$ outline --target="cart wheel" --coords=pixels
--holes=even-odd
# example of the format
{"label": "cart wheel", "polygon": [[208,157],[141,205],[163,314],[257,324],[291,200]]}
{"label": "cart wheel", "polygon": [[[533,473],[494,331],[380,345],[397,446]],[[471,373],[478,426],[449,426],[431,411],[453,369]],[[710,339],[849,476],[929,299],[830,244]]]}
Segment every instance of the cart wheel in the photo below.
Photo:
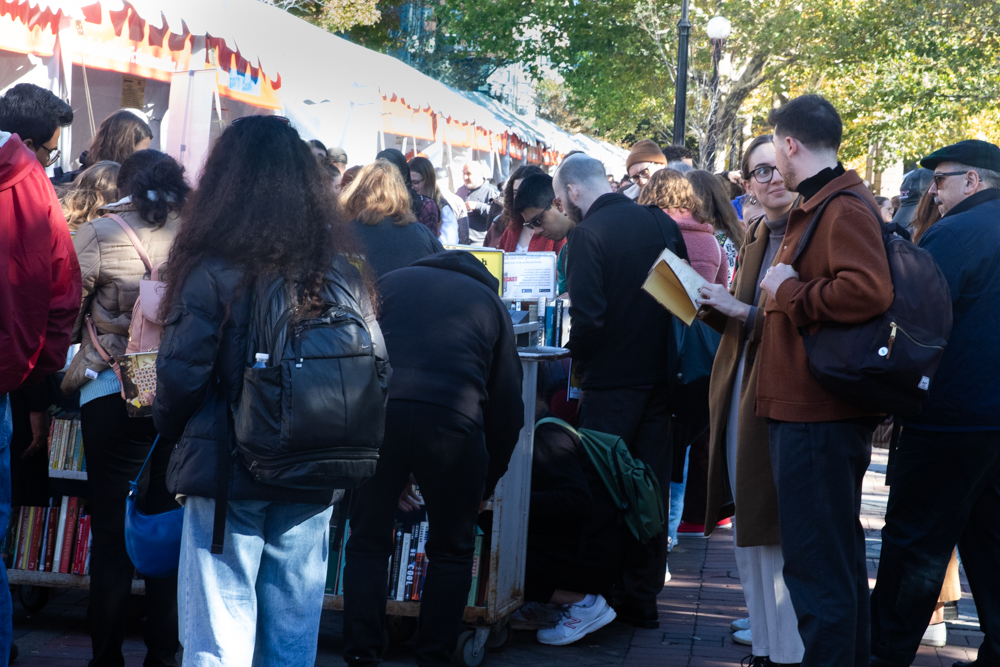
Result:
{"label": "cart wheel", "polygon": [[487,648],[493,652],[501,652],[507,648],[513,638],[513,634],[508,624],[504,623],[496,632],[492,633],[486,644]]}
{"label": "cart wheel", "polygon": [[412,638],[416,632],[417,628],[417,618],[413,617],[399,616],[386,616],[386,629],[390,643],[401,644],[406,642]]}
{"label": "cart wheel", "polygon": [[453,664],[457,667],[478,667],[483,664],[486,654],[485,647],[477,653],[475,651],[475,639],[476,633],[472,630],[466,630],[459,635],[457,646],[453,655]]}
{"label": "cart wheel", "polygon": [[18,598],[25,610],[31,613],[35,613],[40,611],[46,606],[49,596],[49,589],[44,587],[29,585],[20,585],[18,588]]}

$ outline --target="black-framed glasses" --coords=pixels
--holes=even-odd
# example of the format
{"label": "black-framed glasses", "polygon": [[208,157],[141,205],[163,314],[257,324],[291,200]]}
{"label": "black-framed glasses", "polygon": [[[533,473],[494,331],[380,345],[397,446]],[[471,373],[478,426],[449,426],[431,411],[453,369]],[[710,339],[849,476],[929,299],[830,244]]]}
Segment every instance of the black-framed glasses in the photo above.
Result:
{"label": "black-framed glasses", "polygon": [[751,171],[750,174],[755,181],[761,184],[769,183],[773,178],[774,173],[779,171],[776,166],[761,165]]}
{"label": "black-framed glasses", "polygon": [[541,219],[544,214],[551,209],[552,205],[551,202],[544,210],[537,215],[532,218],[532,219],[525,222],[524,225],[528,227],[533,229],[541,227],[542,225]]}
{"label": "black-framed glasses", "polygon": [[643,179],[648,181],[651,176],[651,173],[647,167],[641,171],[634,176],[631,176],[630,179],[633,183],[638,184],[640,179]]}
{"label": "black-framed glasses", "polygon": [[941,185],[945,178],[952,176],[963,175],[968,173],[968,170],[959,171],[947,172],[940,173],[936,172],[932,174],[932,178],[934,183],[936,187],[940,188]]}
{"label": "black-framed glasses", "polygon": [[286,117],[277,115],[253,115],[237,118],[232,120],[231,125],[235,125],[240,122],[248,118],[264,118],[275,119],[282,122],[287,125],[290,125],[290,119]]}

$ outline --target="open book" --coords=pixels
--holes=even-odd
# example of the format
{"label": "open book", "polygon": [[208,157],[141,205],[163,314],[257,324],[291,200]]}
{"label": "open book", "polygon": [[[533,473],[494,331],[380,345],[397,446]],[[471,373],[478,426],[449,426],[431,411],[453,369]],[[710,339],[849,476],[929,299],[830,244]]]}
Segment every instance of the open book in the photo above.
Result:
{"label": "open book", "polygon": [[643,285],[643,289],[651,295],[674,315],[690,326],[693,322],[699,309],[696,301],[699,297],[699,288],[707,281],[687,263],[674,254],[670,249],[665,249],[657,259]]}

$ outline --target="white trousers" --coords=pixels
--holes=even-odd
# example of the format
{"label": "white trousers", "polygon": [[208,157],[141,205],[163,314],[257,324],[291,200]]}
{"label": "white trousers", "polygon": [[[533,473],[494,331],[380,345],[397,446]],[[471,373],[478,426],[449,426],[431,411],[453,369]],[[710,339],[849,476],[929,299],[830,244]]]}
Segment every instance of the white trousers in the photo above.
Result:
{"label": "white trousers", "polygon": [[[738,523],[738,507],[733,529],[734,551],[750,620],[753,656],[768,656],[772,662],[782,664],[800,663],[804,653],[804,647],[798,631],[796,615],[782,573],[784,563],[780,545],[745,547],[736,546]],[[738,364],[730,410],[727,433],[727,464],[731,489],[735,491],[737,439],[736,435],[739,416],[739,399],[743,376],[745,347]]]}

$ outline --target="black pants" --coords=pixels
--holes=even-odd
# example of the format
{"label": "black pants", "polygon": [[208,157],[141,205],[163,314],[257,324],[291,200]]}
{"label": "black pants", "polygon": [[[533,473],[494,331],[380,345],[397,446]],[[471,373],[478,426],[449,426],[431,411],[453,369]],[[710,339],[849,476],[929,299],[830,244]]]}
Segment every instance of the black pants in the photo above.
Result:
{"label": "black pants", "polygon": [[997,578],[1000,567],[1000,432],[933,432],[904,427],[896,452],[895,474],[889,495],[877,581],[871,600],[872,622],[872,654],[889,661],[909,665],[915,656],[922,635],[934,611],[953,546],[957,542],[973,595],[984,636],[977,664],[1000,665],[1000,585]]}
{"label": "black pants", "polygon": [[[130,418],[119,393],[90,401],[81,407],[81,423],[85,448],[92,527],[90,618],[94,658],[89,667],[120,667],[125,664],[122,649],[134,568],[126,550],[124,535],[125,508],[129,481],[136,477],[157,435],[150,418]],[[177,578],[146,578],[146,616],[144,637],[147,648],[145,667],[175,667],[178,648]],[[160,513],[178,507],[172,496],[166,489],[165,476],[171,450],[170,444],[160,443],[151,461],[150,481],[146,497],[139,507],[146,513]]]}
{"label": "black pants", "polygon": [[390,400],[387,409],[386,430],[375,475],[354,494],[356,501],[350,517],[351,534],[347,544],[344,583],[344,619],[345,661],[352,665],[378,665],[381,661],[387,594],[387,564],[392,551],[392,527],[399,496],[412,472],[425,502],[429,525],[429,538],[426,544],[428,571],[422,594],[415,653],[420,667],[450,665],[471,583],[475,525],[485,486],[488,462],[484,434],[477,424],[456,411],[426,403]]}
{"label": "black pants", "polygon": [[663,587],[667,560],[667,537],[666,510],[669,506],[672,453],[670,429],[669,392],[666,385],[647,388],[621,388],[583,391],[579,427],[621,436],[633,455],[651,468],[660,485],[665,512],[663,531],[660,536],[644,546],[636,541],[628,546],[623,583],[628,601],[644,605],[654,604]]}
{"label": "black pants", "polygon": [[869,661],[869,600],[865,540],[860,518],[863,479],[871,459],[871,442],[874,426],[851,421],[806,423],[771,422],[770,427],[770,452],[777,491],[782,552],[785,562],[783,573],[798,620],[799,631],[805,647],[802,666],[868,667]]}
{"label": "black pants", "polygon": [[618,573],[615,568],[600,568],[592,567],[571,558],[572,554],[566,553],[561,557],[532,548],[529,541],[526,557],[525,572],[524,597],[526,601],[549,603],[555,591],[560,590],[577,593],[598,594],[608,597],[613,586],[617,581]]}

